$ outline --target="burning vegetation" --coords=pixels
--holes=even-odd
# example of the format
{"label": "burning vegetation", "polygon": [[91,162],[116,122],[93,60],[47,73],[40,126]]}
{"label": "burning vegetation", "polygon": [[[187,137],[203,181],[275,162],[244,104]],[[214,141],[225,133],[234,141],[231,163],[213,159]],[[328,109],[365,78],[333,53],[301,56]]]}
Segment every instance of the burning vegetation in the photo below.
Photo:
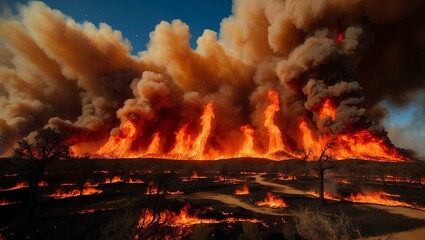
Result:
{"label": "burning vegetation", "polygon": [[[406,161],[410,157],[392,144],[385,131],[368,113],[383,112],[375,106],[392,90],[388,89],[368,100],[363,94],[370,91],[370,78],[356,78],[354,73],[364,57],[364,53],[372,43],[374,34],[368,24],[383,24],[399,20],[414,9],[417,3],[406,4],[394,3],[396,11],[389,14],[376,13],[376,8],[361,1],[338,3],[330,2],[317,8],[306,8],[304,4],[288,1],[247,1],[235,0],[233,15],[222,21],[219,39],[214,31],[207,30],[199,37],[196,49],[191,49],[189,27],[180,20],[159,23],[151,34],[147,49],[132,57],[130,44],[119,32],[104,23],[97,27],[90,23],[81,24],[40,2],[32,2],[19,8],[19,15],[12,18],[2,18],[0,25],[1,60],[0,77],[7,80],[0,83],[5,96],[0,103],[5,108],[0,114],[0,154],[9,155],[16,140],[33,134],[36,129],[45,126],[53,127],[65,134],[75,157],[88,153],[99,158],[158,158],[203,160],[242,157],[263,157],[277,160],[303,158],[300,149],[311,152],[308,160],[317,158],[321,148],[331,141],[336,144],[331,153],[335,159],[357,158],[381,161]],[[398,88],[400,84],[386,84],[406,93],[412,88]],[[74,49],[88,49],[83,55]],[[65,35],[56,29],[64,29]]]}
{"label": "burning vegetation", "polygon": [[[214,117],[213,104],[208,102],[200,118],[200,131],[197,136],[187,132],[189,124],[185,124],[176,132],[173,147],[168,151],[160,150],[160,136],[159,131],[155,133],[145,152],[138,150],[133,145],[137,131],[136,123],[128,119],[120,128],[121,133],[113,136],[95,154],[100,157],[119,158],[153,158],[190,159],[215,159],[239,157],[264,157],[272,159],[281,159],[300,158],[304,156],[288,149],[284,144],[281,130],[275,123],[275,115],[280,110],[278,93],[273,90],[269,89],[268,94],[269,105],[265,109],[263,114],[264,119],[263,126],[267,131],[267,149],[261,148],[259,144],[255,144],[254,131],[253,127],[249,125],[244,125],[239,128],[244,136],[240,146],[232,144],[233,154],[230,149],[223,152],[211,149],[207,151],[208,147],[207,142],[211,131],[212,121]],[[311,159],[316,159],[325,145],[331,141],[335,143],[331,154],[336,159],[358,158],[365,159],[395,161],[403,161],[408,159],[393,147],[387,144],[384,139],[374,136],[368,131],[363,129],[349,133],[336,135],[332,134],[323,134],[315,137],[306,121],[302,119],[299,127],[302,141],[301,149],[309,150]],[[333,121],[336,116],[336,109],[330,104],[330,99],[326,99],[318,114],[319,119]]]}
{"label": "burning vegetation", "polygon": [[137,223],[135,239],[142,239],[146,238],[153,239],[182,239],[191,235],[194,224],[195,225],[204,224],[215,224],[222,223],[233,224],[237,222],[241,222],[258,223],[267,228],[269,226],[259,219],[251,218],[240,218],[231,216],[229,213],[223,212],[217,215],[215,219],[211,218],[206,218],[205,216],[214,212],[214,208],[208,208],[202,211],[191,209],[189,204],[187,204],[177,213],[170,210],[166,210],[156,213],[149,209],[143,209],[140,217]]}
{"label": "burning vegetation", "polygon": [[57,190],[53,193],[48,196],[57,199],[61,199],[66,198],[79,196],[86,195],[99,194],[103,192],[102,190],[94,188],[90,184],[86,183],[82,189],[75,189],[68,191],[60,189]]}
{"label": "burning vegetation", "polygon": [[[412,204],[393,199],[401,196],[387,193],[382,191],[366,191],[364,192],[351,193],[349,196],[343,196],[336,194],[332,194],[328,192],[323,193],[326,199],[337,201],[344,201],[356,203],[362,203],[375,204],[389,206],[399,206],[413,208],[425,211],[425,208]],[[316,197],[320,197],[318,193],[314,191],[307,191],[307,193]]]}
{"label": "burning vegetation", "polygon": [[235,192],[236,195],[245,195],[249,194],[249,189],[247,185],[248,184],[244,184],[242,188],[243,189],[236,189]]}
{"label": "burning vegetation", "polygon": [[284,208],[287,206],[283,199],[273,195],[272,193],[268,192],[266,198],[262,201],[260,201],[255,204],[258,206],[267,206],[271,208]]}

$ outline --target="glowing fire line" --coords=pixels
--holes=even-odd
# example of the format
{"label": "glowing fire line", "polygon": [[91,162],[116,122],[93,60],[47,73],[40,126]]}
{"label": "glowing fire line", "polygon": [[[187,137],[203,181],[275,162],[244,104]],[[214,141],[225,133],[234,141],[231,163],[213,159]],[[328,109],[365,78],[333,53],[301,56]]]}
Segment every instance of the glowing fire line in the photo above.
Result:
{"label": "glowing fire line", "polygon": [[[151,139],[145,150],[140,149],[134,141],[140,137],[139,129],[132,120],[123,121],[118,130],[114,130],[108,141],[96,152],[96,156],[110,158],[158,158],[181,159],[218,159],[238,157],[246,157],[267,158],[275,160],[300,158],[304,157],[295,150],[291,151],[283,142],[284,136],[275,121],[276,113],[280,111],[279,94],[271,89],[267,93],[269,103],[263,111],[263,125],[267,132],[267,143],[255,138],[255,129],[248,124],[242,125],[239,130],[243,140],[234,142],[229,149],[221,150],[215,149],[210,145],[208,140],[213,130],[212,122],[215,118],[214,107],[212,101],[205,105],[200,120],[200,130],[196,135],[193,131],[194,126],[188,123],[184,124],[175,133],[174,143],[169,147],[163,146],[168,140],[160,138],[166,134],[159,131],[152,134]],[[334,142],[333,146],[328,152],[335,160],[346,159],[366,159],[380,161],[405,161],[409,159],[400,153],[392,146],[388,145],[385,140],[374,135],[366,129],[354,130],[353,132],[334,135],[318,132],[312,123],[303,118],[299,123],[298,129],[301,135],[297,149],[303,149],[310,154],[308,159],[317,159],[327,142]],[[325,99],[321,108],[317,110],[317,119],[322,120],[327,118],[333,122],[338,116],[333,103],[330,99]],[[73,150],[78,151],[78,143]]]}
{"label": "glowing fire line", "polygon": [[[411,204],[388,198],[391,197],[400,197],[400,195],[396,195],[387,193],[382,191],[375,192],[352,193],[349,197],[344,197],[337,195],[333,195],[327,192],[324,192],[324,198],[331,200],[338,201],[345,201],[357,203],[365,203],[382,205],[389,206],[396,206],[407,207],[421,210],[425,211],[425,207],[416,206]],[[314,191],[307,191],[306,193],[316,197],[320,197],[318,193]]]}

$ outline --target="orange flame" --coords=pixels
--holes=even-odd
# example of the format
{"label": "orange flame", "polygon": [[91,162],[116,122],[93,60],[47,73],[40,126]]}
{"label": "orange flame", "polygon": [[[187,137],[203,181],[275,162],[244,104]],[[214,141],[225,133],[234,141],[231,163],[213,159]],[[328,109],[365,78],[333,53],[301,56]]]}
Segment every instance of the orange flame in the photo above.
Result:
{"label": "orange flame", "polygon": [[211,121],[215,116],[213,110],[213,105],[210,101],[204,108],[204,111],[201,117],[201,131],[196,138],[192,142],[192,138],[190,134],[188,134],[188,124],[183,125],[177,132],[174,146],[170,153],[178,158],[188,158],[202,160],[206,158],[204,154],[204,149],[205,151],[207,141],[211,131]]}
{"label": "orange flame", "polygon": [[196,171],[195,171],[194,171],[191,177],[193,179],[204,179],[208,177],[206,176],[199,175]]}
{"label": "orange flame", "polygon": [[271,208],[283,208],[287,206],[285,202],[280,198],[273,195],[272,193],[268,192],[266,197],[263,201],[257,202],[256,206],[267,206]]}
{"label": "orange flame", "polygon": [[167,191],[165,192],[169,195],[181,195],[185,193],[183,192],[178,190],[176,191]]}
{"label": "orange flame", "polygon": [[192,151],[192,155],[197,159],[202,160],[204,159],[203,154],[207,140],[209,136],[211,129],[211,121],[215,116],[214,117],[213,107],[212,103],[208,103],[204,108],[204,112],[201,118],[201,124],[202,128],[201,132],[197,137],[194,142]]}
{"label": "orange flame", "polygon": [[308,126],[307,122],[303,119],[301,122],[299,127],[301,132],[302,132],[302,140],[303,146],[305,151],[310,151],[310,154],[314,156],[314,157],[318,157],[319,156],[321,151],[324,146],[324,144],[322,147],[322,144],[315,140],[311,131]]}
{"label": "orange flame", "polygon": [[[211,102],[205,105],[200,120],[200,131],[196,134],[189,128],[190,124],[186,123],[175,132],[175,140],[170,149],[164,151],[165,145],[161,147],[161,142],[168,142],[167,140],[162,141],[159,132],[155,132],[147,149],[143,152],[134,145],[136,138],[140,136],[134,123],[130,120],[124,121],[120,127],[119,133],[111,135],[108,141],[97,151],[97,155],[104,157],[132,158],[139,157],[160,157],[176,159],[215,159],[239,157],[265,157],[276,160],[304,157],[295,151],[289,151],[284,144],[282,132],[275,121],[276,114],[280,109],[279,96],[277,92],[271,89],[266,93],[270,102],[265,108],[263,114],[264,120],[263,124],[268,136],[268,145],[264,146],[254,138],[254,129],[248,124],[240,127],[240,132],[243,136],[243,141],[236,141],[227,148],[219,150],[207,145],[212,129],[212,122],[215,117],[213,105]],[[350,158],[365,159],[381,161],[405,161],[409,159],[400,153],[382,137],[375,136],[366,129],[345,133],[334,136],[329,133],[315,132],[316,127],[310,122],[303,118],[299,124],[300,140],[296,139],[297,149],[303,148],[306,152],[310,153],[309,160],[316,159],[321,153],[328,142],[334,142],[333,147],[326,152],[337,160]],[[334,104],[330,99],[325,99],[322,106],[318,111],[317,117],[320,121],[327,118],[333,121],[337,116]]]}
{"label": "orange flame", "polygon": [[[349,197],[335,196],[327,192],[324,192],[324,197],[327,199],[338,201],[344,200],[345,201],[361,203],[366,203],[382,205],[389,206],[399,206],[413,208],[425,211],[425,207],[416,206],[412,204],[407,203],[389,198],[390,197],[400,197],[400,195],[392,194],[387,193],[383,191],[378,191],[374,192],[352,193]],[[307,193],[314,196],[319,197],[319,193],[312,191],[307,191]]]}
{"label": "orange flame", "polygon": [[145,194],[148,195],[162,194],[164,193],[163,191],[159,191],[158,193],[158,187],[151,185],[149,185],[146,190]]}
{"label": "orange flame", "polygon": [[302,140],[303,146],[306,151],[310,151],[312,159],[317,158],[323,150],[326,144],[330,141],[334,143],[331,149],[329,149],[327,153],[337,160],[355,158],[362,159],[395,161],[404,161],[409,159],[398,153],[396,149],[386,145],[383,139],[373,136],[368,130],[359,130],[355,132],[337,135],[333,138],[327,135],[319,136],[316,140],[314,137],[306,122],[302,120],[299,126],[299,128],[303,136]]}
{"label": "orange flame", "polygon": [[[327,199],[336,201],[340,201],[341,199],[341,197],[337,198],[339,197],[333,196],[327,192],[324,192],[324,198]],[[306,191],[306,193],[315,197],[319,197],[320,196],[319,193],[318,193],[314,191]]]}
{"label": "orange flame", "polygon": [[245,195],[249,194],[249,189],[247,185],[248,184],[244,184],[242,188],[243,189],[236,189],[235,194],[240,195]]}
{"label": "orange flame", "polygon": [[[228,223],[243,222],[261,223],[263,226],[268,227],[268,225],[262,221],[254,218],[242,218],[228,217],[221,220],[202,218],[198,218],[198,213],[196,210],[193,215],[189,213],[190,206],[191,205],[187,204],[180,210],[181,211],[177,214],[169,210],[166,210],[158,213],[154,217],[153,211],[149,209],[144,210],[142,216],[139,218],[138,225],[139,228],[144,228],[148,227],[150,222],[154,220],[154,219],[162,225],[179,228],[182,231],[191,231],[190,227],[193,225],[198,224],[217,223],[224,222]],[[221,213],[225,216],[228,216],[228,213]],[[213,210],[212,208],[207,210]]]}
{"label": "orange flame", "polygon": [[120,127],[121,132],[120,134],[112,135],[109,139],[107,143],[100,148],[96,153],[101,156],[118,157],[128,157],[129,153],[131,149],[131,145],[137,134],[137,129],[133,122],[127,119]]}
{"label": "orange flame", "polygon": [[238,155],[241,156],[257,156],[258,154],[254,149],[254,136],[253,138],[254,131],[252,127],[248,125],[244,125],[240,127],[240,128],[244,135],[244,139],[242,145],[241,150],[240,150]]}
{"label": "orange flame", "polygon": [[171,151],[172,156],[173,155],[181,155],[186,154],[190,151],[190,147],[192,143],[192,141],[191,136],[187,133],[188,125],[190,124],[184,124],[176,133],[175,145]]}
{"label": "orange flame", "polygon": [[[63,191],[62,189],[58,189],[53,193],[48,196],[56,199],[60,199],[72,197],[80,196],[80,190],[74,189],[70,191]],[[91,187],[89,185],[85,184],[84,186],[82,195],[88,195],[99,194],[103,192],[102,190]]]}
{"label": "orange flame", "polygon": [[44,181],[40,181],[38,185],[40,187],[44,187],[48,186],[47,182]]}
{"label": "orange flame", "polygon": [[154,133],[152,141],[148,147],[146,154],[159,154],[160,152],[160,140],[159,133],[157,132],[155,133]]}
{"label": "orange flame", "polygon": [[0,206],[4,206],[8,205],[17,204],[21,202],[10,202],[9,200],[5,199],[0,199]]}
{"label": "orange flame", "polygon": [[111,179],[107,178],[108,179],[105,179],[104,183],[106,184],[111,183],[124,182],[124,181],[121,177],[117,176],[115,176]]}
{"label": "orange flame", "polygon": [[140,179],[134,179],[134,181],[131,177],[129,180],[129,183],[140,184],[145,182]]}
{"label": "orange flame", "polygon": [[336,111],[332,104],[330,99],[326,99],[321,109],[320,108],[319,117],[320,119],[324,119],[325,117],[329,117],[333,120],[335,119],[336,115]]}
{"label": "orange flame", "polygon": [[8,191],[22,188],[29,187],[25,184],[27,183],[21,182],[17,183],[15,186],[5,189],[0,189],[0,191]]}
{"label": "orange flame", "polygon": [[282,135],[280,129],[276,126],[274,121],[275,115],[280,109],[279,104],[278,93],[270,89],[268,92],[268,97],[271,102],[271,104],[265,109],[264,114],[265,119],[264,124],[268,131],[269,137],[269,147],[268,152],[271,153],[279,152],[284,150],[284,145],[282,139]]}
{"label": "orange flame", "polygon": [[114,210],[114,208],[100,208],[96,209],[85,209],[77,212],[77,214],[89,214],[97,212],[101,212],[106,211]]}

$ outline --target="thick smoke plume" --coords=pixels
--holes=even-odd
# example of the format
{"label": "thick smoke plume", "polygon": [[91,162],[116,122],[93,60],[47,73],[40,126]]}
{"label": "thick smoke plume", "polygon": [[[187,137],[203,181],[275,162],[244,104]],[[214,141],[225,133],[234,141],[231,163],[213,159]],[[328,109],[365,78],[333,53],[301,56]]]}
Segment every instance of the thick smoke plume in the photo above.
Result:
{"label": "thick smoke plume", "polygon": [[[118,136],[130,138],[132,151],[169,152],[173,149],[178,132],[184,128],[188,136],[209,130],[203,151],[211,153],[232,154],[239,149],[228,148],[236,142],[249,142],[249,137],[255,139],[256,150],[270,149],[270,127],[265,126],[265,111],[277,104],[271,123],[278,127],[278,135],[283,147],[276,149],[292,157],[297,149],[306,148],[299,125],[304,121],[314,136],[347,134],[359,130],[366,130],[391,146],[382,127],[372,120],[379,120],[383,115],[377,104],[389,96],[398,103],[404,103],[409,92],[424,87],[424,52],[419,56],[410,56],[416,51],[425,50],[424,33],[413,26],[425,26],[423,1],[396,0],[383,3],[378,0],[363,1],[319,0],[234,0],[232,15],[222,21],[219,35],[207,29],[197,40],[196,50],[191,48],[189,27],[179,20],[159,23],[151,34],[147,49],[136,56],[130,55],[131,45],[118,31],[103,23],[98,26],[88,22],[81,24],[40,2],[31,2],[19,8],[19,15],[0,17],[0,154],[8,154],[16,141],[47,125],[53,126],[69,136],[70,141],[77,143],[74,149],[78,153],[99,151],[105,143]],[[336,112],[334,117],[321,115],[325,101],[329,101]],[[211,125],[208,130],[201,117],[207,107],[211,106]],[[137,129],[124,127],[129,120]],[[402,34],[393,33],[394,25]],[[270,95],[277,96],[277,102]]]}

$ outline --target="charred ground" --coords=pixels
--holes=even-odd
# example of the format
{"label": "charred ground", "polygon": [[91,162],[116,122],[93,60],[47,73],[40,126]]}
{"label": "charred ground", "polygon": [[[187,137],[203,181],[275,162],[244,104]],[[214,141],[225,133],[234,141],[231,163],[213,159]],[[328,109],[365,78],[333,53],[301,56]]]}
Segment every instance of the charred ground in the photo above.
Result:
{"label": "charred ground", "polygon": [[[28,187],[12,188],[25,180],[11,162],[16,160],[1,159],[0,200],[6,200],[10,204],[0,206],[1,218],[1,237],[8,239],[20,239],[28,237],[32,239],[91,239],[106,238],[117,239],[123,236],[135,226],[150,198],[154,198],[157,193],[147,194],[150,182],[153,188],[161,181],[160,191],[164,191],[163,199],[158,203],[159,209],[172,211],[177,213],[189,202],[190,207],[187,213],[205,219],[214,219],[214,223],[195,223],[182,238],[192,238],[200,232],[206,232],[215,239],[237,239],[253,233],[265,239],[289,239],[300,236],[297,232],[293,215],[295,211],[308,207],[330,216],[342,213],[349,218],[353,228],[358,230],[362,237],[381,236],[425,227],[424,220],[425,212],[414,208],[392,207],[350,202],[344,199],[340,201],[327,200],[325,206],[321,205],[319,199],[305,192],[310,191],[318,191],[317,162],[307,162],[298,160],[276,161],[253,158],[243,158],[211,161],[179,161],[163,159],[92,159],[60,161],[51,164],[42,178],[42,184],[34,219],[27,220]],[[343,197],[356,193],[380,191],[388,194],[388,198],[410,204],[416,208],[424,208],[425,204],[424,175],[425,163],[420,161],[388,163],[359,160],[332,161],[335,168],[326,173],[325,191]],[[55,193],[68,193],[79,189],[78,184],[87,169],[91,172],[84,180],[92,187],[103,192],[93,194],[68,196],[60,199]],[[282,209],[274,209],[256,206],[256,203],[264,199],[267,192],[283,199],[288,206]],[[245,184],[249,187],[249,195],[236,195],[235,191]],[[246,221],[226,222],[230,217],[242,219],[256,219],[260,222],[251,223]],[[77,167],[77,161],[88,161],[83,170]],[[355,237],[357,232],[352,230],[350,234]]]}

